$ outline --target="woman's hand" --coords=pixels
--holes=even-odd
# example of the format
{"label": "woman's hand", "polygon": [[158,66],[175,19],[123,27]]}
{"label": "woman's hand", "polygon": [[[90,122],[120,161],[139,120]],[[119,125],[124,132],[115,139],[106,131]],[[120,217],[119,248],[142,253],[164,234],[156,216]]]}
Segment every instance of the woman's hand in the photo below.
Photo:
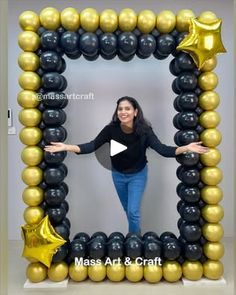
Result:
{"label": "woman's hand", "polygon": [[187,151],[192,152],[199,153],[197,154],[202,154],[207,152],[210,150],[206,147],[202,146],[202,142],[193,142],[187,145],[186,146]]}
{"label": "woman's hand", "polygon": [[64,151],[68,150],[67,149],[67,145],[63,143],[59,142],[51,142],[51,145],[46,145],[44,149],[44,151],[52,153]]}
{"label": "woman's hand", "polygon": [[202,154],[207,152],[210,150],[206,147],[202,146],[202,142],[193,142],[187,145],[181,146],[177,148],[175,154],[176,152],[176,156],[177,155],[187,152],[194,152],[200,154]]}

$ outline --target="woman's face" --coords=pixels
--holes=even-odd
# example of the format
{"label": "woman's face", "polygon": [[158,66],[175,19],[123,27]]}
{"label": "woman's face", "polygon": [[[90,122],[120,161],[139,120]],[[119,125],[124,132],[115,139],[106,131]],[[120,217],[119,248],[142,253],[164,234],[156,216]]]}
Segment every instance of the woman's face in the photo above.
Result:
{"label": "woman's face", "polygon": [[117,110],[117,116],[121,123],[127,125],[133,123],[134,117],[137,116],[137,109],[134,109],[133,105],[129,102],[130,101],[125,100],[119,103]]}

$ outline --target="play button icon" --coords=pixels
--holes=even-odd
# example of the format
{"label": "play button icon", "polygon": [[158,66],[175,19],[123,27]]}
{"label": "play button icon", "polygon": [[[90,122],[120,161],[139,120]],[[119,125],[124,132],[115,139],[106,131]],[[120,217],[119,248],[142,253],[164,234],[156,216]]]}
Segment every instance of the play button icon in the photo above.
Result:
{"label": "play button icon", "polygon": [[110,155],[111,157],[122,152],[123,151],[127,149],[127,146],[124,145],[114,140],[111,140],[110,143]]}
{"label": "play button icon", "polygon": [[95,155],[99,163],[105,168],[109,170],[112,170],[111,157],[112,157],[118,154],[127,149],[127,146],[124,145],[114,140],[110,140],[109,144],[108,142],[104,144],[99,148],[95,151]]}

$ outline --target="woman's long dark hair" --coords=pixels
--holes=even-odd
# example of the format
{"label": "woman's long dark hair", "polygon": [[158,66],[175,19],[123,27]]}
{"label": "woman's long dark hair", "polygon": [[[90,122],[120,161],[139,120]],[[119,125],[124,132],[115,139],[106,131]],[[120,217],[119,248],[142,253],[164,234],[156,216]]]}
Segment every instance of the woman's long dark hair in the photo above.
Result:
{"label": "woman's long dark hair", "polygon": [[142,136],[143,134],[147,133],[151,126],[151,125],[144,117],[143,112],[139,104],[136,99],[133,98],[128,96],[126,96],[119,98],[117,101],[117,105],[114,113],[112,117],[112,120],[110,124],[119,124],[120,122],[119,117],[118,119],[117,113],[119,105],[122,101],[127,101],[132,105],[134,109],[138,111],[137,114],[137,115],[134,119],[134,123],[133,128],[134,126],[134,132],[138,135]]}

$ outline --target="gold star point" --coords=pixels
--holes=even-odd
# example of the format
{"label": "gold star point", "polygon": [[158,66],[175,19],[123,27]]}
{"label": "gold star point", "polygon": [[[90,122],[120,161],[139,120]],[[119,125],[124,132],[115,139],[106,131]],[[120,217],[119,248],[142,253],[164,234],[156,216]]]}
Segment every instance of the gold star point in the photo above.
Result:
{"label": "gold star point", "polygon": [[50,223],[48,215],[42,219],[38,224],[34,225],[29,225],[27,224],[21,227],[23,235],[24,241],[24,247],[23,251],[22,256],[29,258],[34,258],[46,265],[48,267],[50,267],[53,256],[57,251],[59,247],[67,242],[58,234],[56,232]]}
{"label": "gold star point", "polygon": [[211,58],[218,53],[222,53],[226,52],[223,44],[221,38],[221,26],[222,22],[220,18],[212,22],[207,24],[202,22],[195,18],[192,18],[190,21],[189,33],[182,41],[177,47],[177,49],[189,53],[192,58],[199,69],[204,65],[205,61]]}

